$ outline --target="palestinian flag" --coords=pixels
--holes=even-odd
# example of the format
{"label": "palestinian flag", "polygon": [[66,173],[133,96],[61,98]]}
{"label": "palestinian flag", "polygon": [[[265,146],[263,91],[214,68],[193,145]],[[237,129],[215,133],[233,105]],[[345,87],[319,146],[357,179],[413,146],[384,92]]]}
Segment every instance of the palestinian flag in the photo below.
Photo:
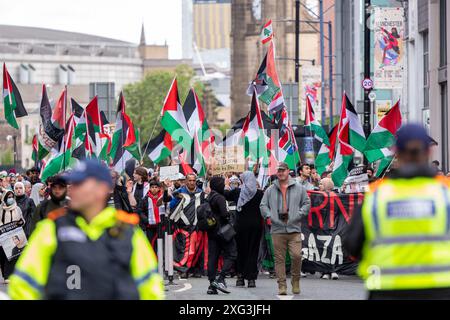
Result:
{"label": "palestinian flag", "polygon": [[64,135],[64,128],[59,128],[55,126],[52,122],[52,109],[48,97],[45,84],[42,88],[42,95],[40,109],[40,122],[39,135],[38,135],[41,146],[47,150],[47,152],[57,147],[58,143],[60,142]]}
{"label": "palestinian flag", "polygon": [[212,153],[211,149],[214,142],[214,137],[211,133],[203,110],[197,95],[192,88],[189,92],[183,107],[183,112],[191,138],[194,140],[190,149],[189,163],[193,165],[199,176],[206,176],[206,169],[205,158],[208,160]]}
{"label": "palestinian flag", "polygon": [[72,97],[71,99],[71,106],[72,112],[74,115],[74,119],[78,124],[78,120],[82,117],[84,112],[84,108],[77,102]]}
{"label": "palestinian flag", "polygon": [[13,80],[9,74],[4,63],[3,68],[3,98],[4,106],[5,118],[9,125],[19,130],[19,127],[16,118],[27,116],[28,114],[24,106],[20,93]]}
{"label": "palestinian flag", "polygon": [[124,97],[121,91],[119,98],[116,121],[115,130],[113,135],[110,156],[112,160],[112,165],[120,174],[125,168],[125,163],[133,157],[136,159],[140,160],[140,152],[136,136],[138,135],[130,118],[126,113],[126,106]]}
{"label": "palestinian flag", "polygon": [[243,133],[245,137],[245,158],[250,157],[254,161],[258,161],[262,157],[267,156],[267,151],[266,146],[268,138],[265,136],[263,121],[260,108],[256,94],[256,88],[255,90],[252,99],[250,111],[243,125]]}
{"label": "palestinian flag", "polygon": [[278,160],[287,164],[291,170],[295,170],[300,159],[294,133],[288,117],[288,113],[284,107],[279,113],[278,117],[280,118],[278,120],[279,134],[280,137],[278,143]]}
{"label": "palestinian flag", "polygon": [[388,156],[386,153],[389,152],[389,148],[393,146],[395,142],[395,136],[397,131],[401,126],[402,122],[402,118],[400,108],[400,101],[398,101],[384,116],[370,134],[366,144],[364,155],[365,155],[369,163],[382,159]]}
{"label": "palestinian flag", "polygon": [[218,145],[220,147],[232,146],[236,145],[243,144],[243,140],[244,136],[243,131],[242,129],[244,124],[246,121],[247,117],[245,117],[240,119],[234,124],[230,130],[228,130],[226,135],[223,139]]}
{"label": "palestinian flag", "polygon": [[65,125],[66,116],[66,112],[67,108],[66,109],[67,101],[67,87],[66,87],[61,94],[53,110],[52,115],[52,122],[54,126],[58,128],[63,129]]}
{"label": "palestinian flag", "polygon": [[182,172],[186,177],[186,175],[195,173],[191,165],[186,162],[186,160],[187,152],[185,151],[178,153],[178,157],[180,162],[180,172]]}
{"label": "palestinian flag", "polygon": [[91,148],[90,149],[97,158],[104,161],[109,162],[108,156],[111,146],[111,140],[108,134],[105,133],[103,127],[103,123],[100,111],[98,105],[98,99],[96,95],[86,107],[86,113],[88,121],[87,132],[90,139]]}
{"label": "palestinian flag", "polygon": [[185,150],[189,150],[192,143],[192,139],[190,133],[180,102],[178,94],[177,83],[176,77],[174,79],[168,93],[165,99],[164,104],[161,115],[161,122],[162,126],[171,136],[173,141],[175,141],[182,146]]}
{"label": "palestinian flag", "polygon": [[269,20],[263,27],[261,34],[261,42],[264,44],[272,40],[274,34],[273,33],[273,29],[272,20]]}
{"label": "palestinian flag", "polygon": [[328,139],[330,143],[329,145],[322,143],[321,147],[316,157],[315,162],[315,166],[319,175],[323,175],[321,174],[326,171],[328,166],[331,164],[331,159],[334,159],[334,152],[336,144],[336,139],[337,135],[338,125],[336,125],[331,131],[328,136]]}
{"label": "palestinian flag", "polygon": [[41,180],[45,182],[47,178],[55,175],[71,167],[76,163],[76,159],[72,158],[72,152],[75,122],[73,113],[69,118],[66,124],[65,131],[66,133],[62,142],[61,147],[59,151],[52,151],[54,152],[52,156],[48,161],[43,169],[41,173]]}
{"label": "palestinian flag", "polygon": [[48,151],[40,145],[39,141],[38,136],[36,133],[33,137],[32,142],[32,158],[35,163],[37,163],[43,159],[48,153]]}
{"label": "palestinian flag", "polygon": [[270,103],[268,107],[268,111],[271,113],[275,113],[280,111],[281,110],[285,107],[284,99],[281,89],[273,98],[272,102]]}
{"label": "palestinian flag", "polygon": [[[360,121],[354,107],[345,93],[344,92],[343,103],[342,107],[344,111],[345,108],[345,113],[347,121],[349,126],[348,139],[349,145],[353,148],[363,153],[365,149],[366,142],[366,138]],[[342,113],[341,116],[342,119]]]}
{"label": "palestinian flag", "polygon": [[330,145],[330,142],[328,136],[326,132],[321,125],[315,118],[314,115],[314,111],[311,104],[309,97],[306,97],[305,123],[305,128],[307,128],[312,132],[314,132],[314,138],[328,146]]}
{"label": "palestinian flag", "polygon": [[149,150],[148,156],[153,163],[159,164],[163,160],[170,156],[173,149],[173,144],[170,136],[164,129],[155,138],[148,142],[148,144],[143,148]]}
{"label": "palestinian flag", "polygon": [[338,128],[337,139],[336,145],[337,145],[333,169],[332,178],[334,183],[336,187],[341,187],[344,181],[348,175],[348,167],[353,157],[354,151],[355,150],[350,143],[351,131],[350,126],[351,128],[352,117],[351,112],[348,112],[348,102],[347,103],[344,97],[341,110],[341,115]]}
{"label": "palestinian flag", "polygon": [[394,155],[392,153],[389,155],[382,159],[381,160],[379,164],[376,173],[375,171],[375,176],[378,177],[382,176],[384,173],[388,168],[394,159]]}
{"label": "palestinian flag", "polygon": [[267,105],[271,105],[274,100],[277,95],[281,90],[281,84],[279,80],[275,64],[275,50],[274,46],[273,41],[271,41],[267,52],[257,73],[255,79],[251,83],[247,91],[247,95],[253,95],[255,88],[259,100]]}

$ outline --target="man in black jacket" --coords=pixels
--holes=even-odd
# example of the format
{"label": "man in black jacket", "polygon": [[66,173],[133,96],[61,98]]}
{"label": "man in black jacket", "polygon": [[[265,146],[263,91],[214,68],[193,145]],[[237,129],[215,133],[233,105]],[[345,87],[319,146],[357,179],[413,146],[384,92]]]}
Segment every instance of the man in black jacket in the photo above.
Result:
{"label": "man in black jacket", "polygon": [[37,223],[42,220],[47,218],[48,213],[52,211],[60,208],[66,206],[67,202],[66,200],[67,190],[67,184],[64,178],[60,176],[55,176],[52,180],[50,186],[50,199],[46,199],[37,206],[33,216],[33,223],[31,227],[31,232],[33,231]]}
{"label": "man in black jacket", "polygon": [[[208,294],[218,294],[217,289],[225,293],[229,293],[225,280],[225,276],[230,270],[237,257],[237,252],[236,243],[234,238],[227,242],[219,237],[217,234],[218,229],[229,222],[230,216],[226,206],[226,200],[224,196],[225,180],[221,177],[213,177],[210,182],[210,187],[211,191],[208,198],[212,213],[213,213],[218,224],[214,230],[208,231],[208,278],[210,282],[210,285],[207,291]],[[219,257],[222,252],[223,254],[223,266],[216,281],[217,266]]]}

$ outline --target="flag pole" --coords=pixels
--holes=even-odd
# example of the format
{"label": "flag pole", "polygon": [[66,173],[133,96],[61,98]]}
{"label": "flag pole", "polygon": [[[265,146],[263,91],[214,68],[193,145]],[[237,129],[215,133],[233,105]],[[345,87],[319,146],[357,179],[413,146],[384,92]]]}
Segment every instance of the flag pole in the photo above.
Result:
{"label": "flag pole", "polygon": [[396,158],[396,156],[394,156],[391,161],[389,165],[385,170],[382,177],[379,179],[383,179],[388,171],[389,171],[393,163]]}
{"label": "flag pole", "polygon": [[143,153],[142,152],[140,162],[142,162],[143,158],[146,153],[149,143],[152,139],[154,134],[154,130],[155,130],[157,124],[161,117],[161,113],[159,113],[158,117],[155,122],[149,139],[147,143],[146,142],[146,146]]}
{"label": "flag pole", "polygon": [[[101,117],[100,109],[97,102],[97,107],[99,123],[100,127],[100,134],[103,135],[104,133],[103,123]],[[99,155],[101,155],[103,148],[102,138],[101,136],[99,140],[100,144],[100,150]],[[98,103],[98,100],[97,101]]]}
{"label": "flag pole", "polygon": [[90,158],[92,158],[92,153],[91,144],[89,138],[90,138],[89,129],[89,117],[87,113],[87,111],[85,108],[84,115],[85,113],[86,129],[86,133],[85,140],[87,140],[87,145]]}
{"label": "flag pole", "polygon": [[65,85],[64,92],[64,103],[63,118],[64,126],[65,126],[63,142],[63,153],[64,151],[63,158],[63,164],[64,172],[66,169],[66,151],[67,127],[66,119],[67,115],[67,85]]}

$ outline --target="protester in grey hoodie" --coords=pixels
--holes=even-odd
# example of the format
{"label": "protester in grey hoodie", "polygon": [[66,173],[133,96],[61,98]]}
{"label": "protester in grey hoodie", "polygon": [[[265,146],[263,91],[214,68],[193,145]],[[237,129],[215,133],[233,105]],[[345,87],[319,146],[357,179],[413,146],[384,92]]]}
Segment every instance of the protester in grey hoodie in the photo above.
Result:
{"label": "protester in grey hoodie", "polygon": [[305,188],[301,185],[294,178],[289,178],[287,193],[287,197],[289,216],[287,223],[279,220],[278,213],[282,211],[282,195],[279,180],[275,180],[273,184],[265,191],[260,207],[262,216],[266,219],[270,217],[271,223],[271,233],[288,233],[301,232],[301,225],[300,221],[302,217],[308,215],[310,207],[310,201]]}
{"label": "protester in grey hoodie", "polygon": [[277,180],[266,190],[260,205],[261,213],[263,217],[271,220],[271,232],[274,250],[275,268],[279,290],[279,295],[287,295],[286,274],[286,252],[288,249],[291,259],[291,274],[292,294],[300,294],[301,246],[302,248],[301,231],[301,221],[302,217],[308,215],[310,207],[310,201],[305,188],[289,176],[289,166],[285,163],[279,163],[277,167]]}

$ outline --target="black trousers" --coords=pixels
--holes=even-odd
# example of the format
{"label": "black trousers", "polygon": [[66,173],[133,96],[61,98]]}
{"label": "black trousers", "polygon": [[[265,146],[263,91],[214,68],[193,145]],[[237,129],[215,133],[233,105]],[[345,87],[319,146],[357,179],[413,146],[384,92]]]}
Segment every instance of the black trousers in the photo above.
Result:
{"label": "black trousers", "polygon": [[5,280],[9,278],[9,276],[13,273],[18,257],[14,258],[10,261],[9,262],[7,258],[2,247],[0,247],[0,268],[2,275]]}
{"label": "black trousers", "polygon": [[240,227],[238,223],[236,226],[236,233],[237,257],[236,270],[238,274],[242,275],[243,278],[247,280],[256,280],[258,273],[258,266],[257,266],[262,232],[261,227],[257,225],[251,228],[246,228]]}
{"label": "black trousers", "polygon": [[230,242],[226,242],[216,237],[218,236],[208,234],[208,277],[209,281],[214,281],[216,277],[217,271],[218,261],[221,254],[223,254],[223,266],[218,277],[224,279],[226,274],[230,271],[236,259],[237,255],[236,243],[234,237]]}

